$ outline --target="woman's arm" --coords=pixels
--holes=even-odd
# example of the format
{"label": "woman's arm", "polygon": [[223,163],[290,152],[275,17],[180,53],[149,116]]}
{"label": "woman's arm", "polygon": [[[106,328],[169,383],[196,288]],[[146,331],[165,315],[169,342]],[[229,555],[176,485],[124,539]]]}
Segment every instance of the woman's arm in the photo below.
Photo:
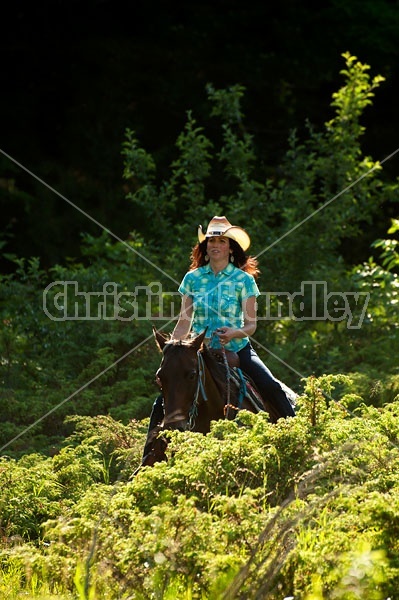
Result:
{"label": "woman's arm", "polygon": [[244,332],[244,337],[253,335],[255,333],[257,326],[257,305],[255,296],[251,296],[243,301],[244,326],[240,330]]}
{"label": "woman's arm", "polygon": [[185,339],[188,335],[191,329],[192,318],[193,312],[193,308],[192,297],[187,295],[183,295],[182,299],[180,312],[179,316],[178,321],[171,335],[171,339],[180,340]]}
{"label": "woman's arm", "polygon": [[255,296],[251,296],[243,301],[242,307],[244,318],[244,325],[240,328],[233,328],[223,327],[218,330],[219,339],[222,344],[227,344],[232,338],[242,338],[253,335],[256,330],[257,325],[256,318],[256,313],[257,309]]}

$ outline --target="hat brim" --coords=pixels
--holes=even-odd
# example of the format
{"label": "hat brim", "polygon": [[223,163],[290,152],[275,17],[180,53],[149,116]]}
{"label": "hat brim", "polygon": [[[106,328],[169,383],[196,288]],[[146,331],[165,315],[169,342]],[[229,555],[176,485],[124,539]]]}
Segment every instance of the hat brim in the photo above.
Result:
{"label": "hat brim", "polygon": [[[222,233],[220,235],[230,238],[237,242],[240,246],[244,252],[249,248],[251,241],[249,235],[241,227],[235,226],[231,226]],[[198,228],[198,239],[200,243],[204,241],[207,237],[215,237],[212,235],[207,235],[203,233],[201,224]]]}
{"label": "hat brim", "polygon": [[236,241],[240,246],[244,252],[249,248],[251,242],[249,236],[246,231],[241,228],[237,226],[233,226],[227,230],[223,235],[232,239]]}

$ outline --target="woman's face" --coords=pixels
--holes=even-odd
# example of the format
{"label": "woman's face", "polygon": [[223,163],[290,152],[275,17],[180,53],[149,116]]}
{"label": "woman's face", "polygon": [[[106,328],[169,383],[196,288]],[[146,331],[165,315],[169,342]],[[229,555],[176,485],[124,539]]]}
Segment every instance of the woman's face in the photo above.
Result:
{"label": "woman's face", "polygon": [[210,258],[215,260],[222,261],[224,260],[229,261],[229,257],[230,247],[229,238],[222,236],[216,236],[208,238],[207,243],[207,252]]}

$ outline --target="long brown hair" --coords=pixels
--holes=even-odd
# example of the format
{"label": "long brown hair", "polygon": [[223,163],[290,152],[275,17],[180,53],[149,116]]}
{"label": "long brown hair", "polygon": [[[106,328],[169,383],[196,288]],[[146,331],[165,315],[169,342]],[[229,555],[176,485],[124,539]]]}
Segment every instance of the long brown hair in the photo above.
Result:
{"label": "long brown hair", "polygon": [[[230,247],[234,258],[234,265],[253,276],[256,278],[259,276],[260,272],[257,259],[252,256],[247,256],[238,243],[234,240],[228,238]],[[195,245],[191,251],[190,260],[191,261],[189,269],[190,271],[207,264],[205,257],[207,253],[207,238],[204,241]]]}

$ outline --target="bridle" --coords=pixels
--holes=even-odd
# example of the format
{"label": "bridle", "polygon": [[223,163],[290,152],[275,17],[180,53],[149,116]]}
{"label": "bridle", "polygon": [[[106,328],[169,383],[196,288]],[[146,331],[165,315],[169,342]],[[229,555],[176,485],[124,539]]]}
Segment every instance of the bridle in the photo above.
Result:
{"label": "bridle", "polygon": [[[198,409],[201,396],[206,403],[208,399],[205,387],[205,377],[206,379],[205,363],[202,351],[199,348],[196,353],[197,357],[197,365],[198,375],[196,388],[193,401],[188,414],[188,428],[191,432],[194,429],[197,416],[198,416]],[[230,403],[230,368],[228,364],[225,350],[223,346],[221,346],[223,361],[226,372],[226,395],[224,409],[224,415],[225,419],[229,419],[229,413],[232,408],[237,412],[237,408]],[[163,350],[164,355],[169,344],[166,344]]]}

